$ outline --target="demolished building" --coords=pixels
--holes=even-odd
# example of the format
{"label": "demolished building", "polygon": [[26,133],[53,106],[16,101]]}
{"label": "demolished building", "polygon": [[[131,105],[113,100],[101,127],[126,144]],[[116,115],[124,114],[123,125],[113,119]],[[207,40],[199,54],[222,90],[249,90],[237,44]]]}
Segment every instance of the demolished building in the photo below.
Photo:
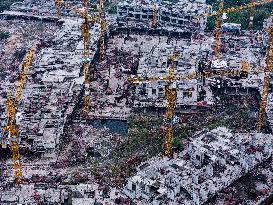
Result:
{"label": "demolished building", "polygon": [[201,132],[190,141],[184,151],[177,156],[179,157],[172,159],[160,159],[157,157],[141,165],[137,174],[128,180],[126,187],[124,189],[124,193],[131,198],[144,203],[159,204],[163,203],[182,204],[191,204],[196,205],[205,203],[211,197],[221,190],[240,178],[251,170],[256,166],[272,156],[272,147],[270,144],[273,138],[271,134],[251,133],[232,133],[227,129],[222,127],[208,132]]}

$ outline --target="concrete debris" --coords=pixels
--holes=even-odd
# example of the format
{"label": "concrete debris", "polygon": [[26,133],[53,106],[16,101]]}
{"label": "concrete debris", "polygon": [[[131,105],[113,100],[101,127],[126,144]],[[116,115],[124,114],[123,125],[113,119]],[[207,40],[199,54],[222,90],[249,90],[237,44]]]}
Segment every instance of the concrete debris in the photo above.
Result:
{"label": "concrete debris", "polygon": [[208,199],[221,190],[227,187],[235,181],[249,172],[255,167],[268,159],[272,156],[272,135],[252,133],[232,133],[224,127],[210,131],[201,133],[189,142],[186,149],[174,159],[161,159],[157,157],[147,162],[148,166],[144,167],[140,165],[138,173],[130,179],[124,189],[124,193],[131,198],[142,203],[161,204],[159,203],[188,204],[204,204]]}
{"label": "concrete debris", "polygon": [[[115,14],[106,14],[107,30],[103,33],[101,23],[90,23],[90,55],[84,59],[84,44],[82,31],[84,19],[73,11],[62,7],[62,17],[58,19],[55,0],[24,0],[11,5],[9,10],[0,13],[0,82],[1,123],[0,134],[0,204],[100,204],[104,205],[173,204],[197,205],[202,204],[257,204],[271,199],[273,191],[272,146],[273,113],[272,86],[268,88],[268,100],[260,101],[264,91],[265,75],[272,76],[270,72],[265,73],[265,69],[269,64],[265,56],[270,54],[268,28],[272,26],[272,16],[264,21],[263,29],[255,31],[243,30],[242,24],[223,23],[221,27],[220,46],[220,58],[215,58],[215,33],[206,30],[207,18],[205,14],[211,12],[211,6],[204,0],[180,0],[173,4],[168,1],[155,3],[149,0],[111,1],[104,6]],[[6,103],[9,91],[14,93],[21,79],[27,52],[32,46],[36,49],[16,111],[16,123],[19,128],[18,142],[20,146],[20,150],[24,182],[20,187],[15,185],[11,135],[4,127],[10,119],[6,111]],[[163,148],[163,137],[170,126],[174,137],[173,142],[174,158],[168,158],[158,155]],[[171,107],[166,98],[170,87],[176,94],[172,119],[166,119],[166,107]],[[266,106],[265,121],[262,134],[255,132],[260,106]],[[91,81],[87,83],[84,79],[84,62],[89,62]],[[78,1],[65,1],[82,10],[83,2]],[[93,4],[88,11],[90,15],[98,10]],[[90,111],[83,109],[90,96]],[[150,27],[156,18],[156,27]],[[176,56],[174,61],[169,60],[172,55]]]}

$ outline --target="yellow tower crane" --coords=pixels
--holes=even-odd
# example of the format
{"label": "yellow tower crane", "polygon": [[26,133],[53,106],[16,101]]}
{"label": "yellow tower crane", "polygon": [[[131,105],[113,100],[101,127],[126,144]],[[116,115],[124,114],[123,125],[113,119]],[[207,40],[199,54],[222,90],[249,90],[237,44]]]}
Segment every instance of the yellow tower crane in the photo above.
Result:
{"label": "yellow tower crane", "polygon": [[[254,26],[254,22],[252,21],[254,21],[254,17],[255,13],[254,12],[254,8],[251,8],[249,12],[249,16],[250,14],[249,19],[249,23],[248,28],[249,30],[253,30]],[[252,4],[254,1],[255,0],[251,0]]]}
{"label": "yellow tower crane", "polygon": [[217,16],[221,15],[225,13],[228,13],[235,12],[247,9],[254,8],[254,7],[264,5],[264,4],[273,2],[273,0],[260,0],[262,1],[253,2],[239,6],[240,7],[234,7],[223,9],[222,10],[217,12],[203,14],[206,16]]}
{"label": "yellow tower crane", "polygon": [[[222,16],[223,14],[228,13],[240,11],[242,10],[254,8],[254,7],[264,5],[264,4],[273,2],[273,0],[262,0],[257,2],[253,2],[239,6],[240,7],[233,7],[224,9],[224,0],[221,0],[219,7],[219,10],[216,12],[210,13],[206,13],[201,16],[211,17],[213,16],[217,17],[216,25],[215,30],[215,46],[214,53],[215,51],[215,56],[217,59],[220,58],[221,42],[221,34]],[[199,17],[196,18],[200,18],[200,15]]]}
{"label": "yellow tower crane", "polygon": [[[8,117],[7,122],[3,130],[9,133],[10,139],[10,144],[12,152],[12,156],[14,169],[14,172],[16,184],[21,184],[23,179],[22,169],[21,160],[20,162],[19,143],[19,138],[20,134],[19,132],[19,128],[16,122],[16,116],[18,109],[19,102],[22,94],[23,89],[26,83],[26,80],[29,69],[29,67],[32,61],[36,49],[34,47],[30,49],[25,61],[23,65],[23,70],[19,84],[15,94],[14,100],[11,93],[12,92],[9,92],[7,102],[6,101],[7,109],[7,113]],[[7,139],[3,139],[3,144],[5,144]]]}
{"label": "yellow tower crane", "polygon": [[99,5],[100,21],[101,30],[100,35],[100,60],[103,60],[106,50],[105,45],[105,32],[106,34],[108,24],[106,20],[106,15],[104,7],[104,0],[99,0]]}
{"label": "yellow tower crane", "polygon": [[238,76],[243,73],[247,71],[243,70],[229,70],[210,72],[205,72],[202,74],[195,72],[186,76],[174,75],[175,67],[175,61],[177,61],[178,55],[174,55],[169,58],[171,62],[169,69],[169,74],[165,76],[161,77],[141,78],[143,77],[138,76],[133,78],[129,78],[129,81],[133,83],[135,85],[137,85],[142,82],[152,82],[159,81],[159,80],[167,82],[167,86],[165,87],[166,105],[166,119],[167,123],[165,131],[164,146],[164,155],[168,157],[172,157],[173,155],[173,138],[174,138],[173,134],[174,126],[173,122],[175,111],[176,106],[177,92],[176,87],[172,86],[175,81],[190,80],[195,79],[201,77],[205,77],[228,76]]}
{"label": "yellow tower crane", "polygon": [[265,125],[266,110],[268,101],[268,95],[270,87],[270,82],[271,78],[270,77],[270,73],[272,73],[273,69],[273,63],[272,65],[273,59],[273,28],[272,26],[268,29],[269,41],[267,54],[266,63],[267,61],[267,65],[264,71],[264,84],[262,92],[262,97],[260,106],[259,119],[258,117],[257,130],[259,132],[261,132]]}
{"label": "yellow tower crane", "polygon": [[84,0],[84,6],[85,8],[83,14],[84,22],[81,27],[82,28],[82,32],[84,45],[84,57],[83,61],[84,75],[85,92],[84,99],[84,110],[85,112],[89,112],[90,111],[91,103],[90,94],[89,92],[91,80],[90,61],[90,41],[91,37],[90,32],[90,25],[88,19],[89,0]]}
{"label": "yellow tower crane", "polygon": [[89,6],[89,0],[83,0],[84,8],[84,10],[77,8],[73,7],[72,5],[67,3],[62,0],[55,0],[55,1],[56,6],[63,6],[72,10],[81,16],[84,20],[83,24],[81,25],[83,40],[84,45],[83,60],[84,84],[85,92],[83,102],[84,100],[84,106],[83,110],[86,112],[89,112],[91,107],[90,88],[91,78],[94,76],[91,76],[90,63],[91,59],[90,58],[90,42],[91,38],[90,31],[90,24],[93,23],[100,21],[98,15],[94,14],[93,16],[89,16],[88,12]]}
{"label": "yellow tower crane", "polygon": [[[214,51],[216,59],[219,59],[220,58],[221,44],[221,31],[222,19],[222,15],[218,15],[217,17],[215,31],[215,46]],[[219,12],[222,12],[224,8],[224,0],[221,0],[220,4],[219,5]]]}
{"label": "yellow tower crane", "polygon": [[129,78],[129,81],[133,82],[135,84],[146,81],[154,81],[163,80],[167,82],[167,84],[165,88],[165,93],[167,102],[166,103],[166,117],[167,123],[165,136],[164,141],[164,155],[168,157],[172,157],[173,155],[173,122],[174,114],[176,106],[176,101],[177,93],[176,88],[172,87],[173,82],[179,78],[174,77],[174,72],[175,62],[177,59],[177,55],[172,55],[169,59],[171,62],[169,69],[169,75],[165,76],[162,77],[164,78],[156,77],[146,79],[142,79],[141,77],[132,78],[134,79]]}
{"label": "yellow tower crane", "polygon": [[176,105],[177,91],[175,87],[171,87],[172,84],[175,79],[174,72],[175,62],[177,57],[174,55],[175,56],[171,56],[170,61],[171,59],[171,64],[169,70],[168,83],[165,90],[166,90],[166,94],[167,106],[166,104],[167,111],[166,115],[167,121],[166,132],[166,136],[164,142],[164,155],[170,157],[174,156],[173,155],[173,120],[175,112]]}

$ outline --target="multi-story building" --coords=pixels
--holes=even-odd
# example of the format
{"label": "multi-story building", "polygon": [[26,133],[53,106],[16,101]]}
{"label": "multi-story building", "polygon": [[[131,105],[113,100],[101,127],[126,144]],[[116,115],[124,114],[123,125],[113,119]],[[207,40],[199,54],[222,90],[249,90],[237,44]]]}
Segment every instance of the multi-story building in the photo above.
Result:
{"label": "multi-story building", "polygon": [[[200,89],[198,78],[196,78],[189,80],[185,77],[195,72],[196,72],[196,63],[198,58],[200,58],[200,54],[198,52],[199,45],[195,44],[191,46],[187,46],[185,42],[176,42],[176,47],[173,45],[169,45],[164,42],[153,48],[151,52],[141,58],[140,59],[138,68],[137,75],[149,79],[156,77],[160,79],[157,81],[147,81],[140,83],[140,85],[136,87],[135,103],[135,107],[166,107],[166,100],[165,89],[167,85],[177,89],[177,106],[186,106],[188,107],[195,106],[197,102]],[[174,74],[177,78],[179,76],[185,79],[176,80],[171,83],[163,79],[169,75],[170,63],[167,59],[175,52],[180,53],[175,62],[174,70]]]}
{"label": "multi-story building", "polygon": [[[210,11],[210,7],[207,5],[205,0],[194,0],[188,1],[184,0],[180,0],[179,2],[173,5],[171,4],[159,4],[157,7],[157,20],[160,25],[165,26],[172,26],[182,28],[186,30],[204,30],[205,28],[207,18],[201,15]],[[154,4],[149,1],[141,1],[135,0],[133,1],[125,1],[118,4],[117,9],[117,14],[119,19],[124,21],[125,20],[132,20],[150,23],[153,18]]]}

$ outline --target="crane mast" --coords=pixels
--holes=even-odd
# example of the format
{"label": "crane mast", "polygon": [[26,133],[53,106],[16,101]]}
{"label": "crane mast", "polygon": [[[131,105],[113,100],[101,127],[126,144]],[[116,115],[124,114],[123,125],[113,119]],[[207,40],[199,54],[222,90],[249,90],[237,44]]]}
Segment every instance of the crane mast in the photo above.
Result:
{"label": "crane mast", "polygon": [[29,52],[28,56],[26,58],[24,66],[24,70],[21,77],[18,87],[16,91],[15,98],[15,105],[18,105],[19,102],[21,97],[24,86],[26,82],[27,75],[29,71],[29,67],[31,64],[34,54],[36,50],[34,47],[32,47]]}
{"label": "crane mast", "polygon": [[91,103],[90,94],[89,92],[91,79],[90,64],[90,38],[91,40],[90,31],[88,17],[89,0],[84,0],[83,2],[85,8],[83,14],[84,22],[81,27],[82,31],[84,47],[84,57],[83,61],[84,79],[85,92],[84,95],[84,106],[83,110],[86,112],[88,112],[90,111]]}
{"label": "crane mast", "polygon": [[153,12],[152,15],[153,13],[152,18],[152,28],[156,28],[157,26],[157,13],[158,11],[157,6],[154,2],[153,8]]}
{"label": "crane mast", "polygon": [[[218,15],[217,18],[215,30],[215,47],[214,51],[216,59],[219,59],[220,58],[221,46],[221,31],[222,19],[222,15]],[[219,7],[219,12],[222,12],[224,7],[224,0],[221,0]]]}
{"label": "crane mast", "polygon": [[57,13],[58,18],[60,18],[62,14],[60,8],[61,4],[60,0],[55,0],[55,5]]}
{"label": "crane mast", "polygon": [[265,125],[267,103],[268,99],[268,95],[270,87],[270,82],[271,78],[270,77],[270,73],[272,72],[273,66],[272,61],[273,63],[273,27],[271,26],[268,30],[269,37],[269,41],[268,48],[267,57],[266,62],[267,60],[267,66],[265,69],[264,84],[262,94],[262,100],[261,100],[259,116],[257,126],[257,131],[260,132],[261,132]]}
{"label": "crane mast", "polygon": [[[174,72],[175,62],[177,57],[178,56],[174,55],[169,58],[171,62],[169,69],[169,74],[166,76],[161,77],[163,78],[158,78],[154,77],[154,78],[147,79],[149,81],[157,81],[161,79],[162,80],[167,81],[167,84],[165,88],[166,104],[166,125],[165,129],[164,146],[164,155],[171,158],[173,155],[173,121],[176,105],[177,92],[176,88],[171,87],[173,83],[177,79],[174,74]],[[147,80],[146,79],[142,79],[139,77],[135,78],[137,79],[128,79],[131,81],[138,84],[141,81],[145,81]],[[186,76],[185,79],[187,78]]]}
{"label": "crane mast", "polygon": [[94,76],[91,76],[90,63],[91,62],[90,55],[90,42],[91,38],[90,31],[90,23],[93,23],[98,21],[98,17],[94,15],[95,16],[89,16],[88,14],[89,4],[89,0],[83,0],[84,7],[84,11],[78,8],[73,7],[69,4],[64,2],[64,0],[55,0],[55,2],[56,6],[60,7],[61,5],[72,10],[78,14],[82,17],[84,21],[82,25],[81,25],[83,40],[84,47],[83,54],[83,63],[84,83],[84,91],[85,91],[83,99],[83,111],[88,112],[89,112],[91,108],[90,88],[91,78]]}
{"label": "crane mast", "polygon": [[[22,169],[21,158],[19,150],[19,138],[20,134],[19,132],[19,128],[16,122],[16,114],[18,109],[18,105],[22,94],[23,89],[26,83],[26,79],[29,69],[29,67],[32,61],[36,49],[34,47],[32,48],[31,48],[28,54],[24,63],[24,69],[17,89],[15,94],[15,98],[13,99],[11,92],[9,92],[8,97],[6,104],[8,118],[7,120],[7,124],[4,128],[4,131],[8,132],[10,136],[10,142],[13,162],[14,172],[16,184],[21,184],[23,179]],[[6,141],[6,139],[3,140]]]}
{"label": "crane mast", "polygon": [[107,27],[107,23],[105,14],[104,5],[104,0],[99,0],[99,4],[100,20],[101,31],[100,36],[100,60],[103,60],[105,53],[106,48],[105,47],[105,34]]}
{"label": "crane mast", "polygon": [[90,82],[90,69],[89,71],[90,65],[90,31],[89,27],[88,14],[89,2],[88,0],[84,0],[84,6],[85,8],[83,13],[84,21],[84,22],[81,27],[82,31],[84,47],[84,57],[83,61],[84,73],[84,80],[85,84],[89,84]]}
{"label": "crane mast", "polygon": [[174,139],[173,132],[173,120],[175,112],[176,104],[177,92],[176,88],[172,88],[171,85],[172,85],[174,80],[175,80],[174,71],[174,65],[176,58],[176,56],[173,56],[169,59],[171,60],[171,64],[169,69],[169,73],[168,80],[169,80],[168,84],[165,89],[166,95],[167,104],[166,106],[167,110],[166,115],[167,120],[166,133],[164,141],[164,155],[171,158],[172,156],[173,158],[173,137]]}
{"label": "crane mast", "polygon": [[12,97],[12,96],[10,92],[6,103],[8,116],[8,122],[6,126],[5,128],[4,126],[4,131],[6,131],[9,133],[10,137],[10,143],[12,154],[13,165],[14,171],[15,180],[16,184],[21,184],[23,179],[22,166],[21,162],[21,158],[19,150],[19,128],[17,124],[16,123],[16,111],[17,111],[14,103]]}

